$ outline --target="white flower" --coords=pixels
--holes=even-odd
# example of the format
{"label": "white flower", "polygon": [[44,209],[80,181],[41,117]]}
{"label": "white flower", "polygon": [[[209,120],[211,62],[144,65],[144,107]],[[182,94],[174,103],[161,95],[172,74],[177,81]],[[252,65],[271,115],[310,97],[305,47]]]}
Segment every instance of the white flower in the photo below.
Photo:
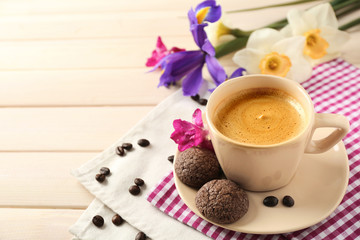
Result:
{"label": "white flower", "polygon": [[224,42],[226,42],[234,39],[235,38],[231,33],[231,25],[232,25],[228,17],[223,13],[222,12],[222,17],[217,21],[212,23],[208,23],[208,27],[205,27],[205,31],[209,40],[213,46],[216,46]]}
{"label": "white flower", "polygon": [[304,45],[303,52],[309,59],[313,65],[331,60],[339,56],[340,54],[340,49],[349,38],[349,34],[343,31],[338,30],[338,22],[332,7],[329,3],[325,3],[316,6],[306,11],[294,9],[289,11],[287,17],[289,24],[280,31],[286,36],[303,36],[306,40]]}
{"label": "white flower", "polygon": [[233,61],[240,66],[245,68],[249,74],[253,74],[258,73],[274,75],[285,77],[294,80],[298,82],[302,82],[306,80],[311,76],[312,71],[312,67],[301,52],[305,42],[305,38],[301,37],[295,37],[285,38],[279,31],[268,28],[264,29],[256,30],[250,36],[246,48],[239,51],[233,56]]}

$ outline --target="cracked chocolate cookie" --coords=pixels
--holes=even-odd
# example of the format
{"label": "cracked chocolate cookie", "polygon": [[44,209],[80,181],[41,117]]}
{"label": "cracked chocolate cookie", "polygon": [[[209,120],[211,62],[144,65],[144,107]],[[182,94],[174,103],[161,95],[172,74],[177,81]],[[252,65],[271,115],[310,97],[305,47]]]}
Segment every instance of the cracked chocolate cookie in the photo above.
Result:
{"label": "cracked chocolate cookie", "polygon": [[204,184],[209,181],[215,179],[220,178],[221,174],[221,168],[219,164],[216,156],[214,152],[210,150],[196,147],[194,147],[178,153],[174,166],[175,172],[179,179],[185,184],[192,187],[199,188]]}
{"label": "cracked chocolate cookie", "polygon": [[195,198],[196,204],[197,209],[207,218],[212,221],[216,223],[223,224],[227,224],[232,223],[238,220],[245,215],[248,210],[249,206],[249,201],[246,192],[243,190],[235,183],[230,180],[224,179],[217,180],[213,180],[205,184],[201,187],[197,193]]}

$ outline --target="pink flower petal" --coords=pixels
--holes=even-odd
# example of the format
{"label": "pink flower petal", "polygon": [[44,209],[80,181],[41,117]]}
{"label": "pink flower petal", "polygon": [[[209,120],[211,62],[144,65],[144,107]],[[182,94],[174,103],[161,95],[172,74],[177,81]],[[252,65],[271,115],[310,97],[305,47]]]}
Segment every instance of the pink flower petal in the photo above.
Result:
{"label": "pink flower petal", "polygon": [[178,144],[178,150],[183,151],[187,149],[192,147],[197,146],[213,150],[211,142],[208,138],[208,132],[203,126],[202,115],[200,109],[196,109],[193,114],[193,123],[179,119],[173,121],[174,132],[172,133],[170,137],[174,142]]}
{"label": "pink flower petal", "polygon": [[167,50],[166,46],[164,45],[160,36],[158,36],[156,47],[156,49],[159,53],[166,52]]}
{"label": "pink flower petal", "polygon": [[196,109],[194,112],[192,117],[194,118],[192,120],[195,125],[199,127],[204,127],[202,119],[202,113],[200,109]]}
{"label": "pink flower petal", "polygon": [[171,48],[170,51],[168,51],[165,45],[164,45],[160,36],[159,35],[157,41],[156,45],[156,49],[152,51],[152,53],[151,57],[147,59],[146,66],[149,67],[155,66],[162,58],[172,53],[178,52],[181,51],[185,51],[185,49],[181,49],[176,47]]}

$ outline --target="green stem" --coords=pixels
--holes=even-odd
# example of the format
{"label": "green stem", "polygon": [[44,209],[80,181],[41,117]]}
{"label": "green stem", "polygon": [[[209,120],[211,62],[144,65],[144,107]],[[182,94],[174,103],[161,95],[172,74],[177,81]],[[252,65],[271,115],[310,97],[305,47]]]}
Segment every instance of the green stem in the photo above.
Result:
{"label": "green stem", "polygon": [[269,28],[280,29],[286,25],[288,24],[288,22],[286,18],[285,18],[283,19],[282,19],[278,21],[265,26],[264,28]]}
{"label": "green stem", "polygon": [[218,58],[219,58],[230,53],[234,51],[236,51],[245,47],[248,39],[248,37],[240,37],[235,39],[217,46],[215,49],[216,54],[215,57]]}
{"label": "green stem", "polygon": [[340,1],[337,5],[336,3],[338,2],[335,2],[335,4],[331,3],[332,7],[333,7],[334,11],[337,11],[341,9],[354,3],[358,3],[360,1],[358,0],[350,0],[346,1]]}
{"label": "green stem", "polygon": [[358,18],[350,22],[339,27],[339,31],[340,30],[344,31],[350,28],[359,24],[360,24],[360,18]]}
{"label": "green stem", "polygon": [[250,36],[250,34],[254,31],[243,31],[239,29],[231,29],[230,32],[230,34],[236,37],[246,37]]}
{"label": "green stem", "polygon": [[340,9],[343,11],[339,12],[341,11],[338,11],[336,13],[337,18],[340,18],[346,15],[359,9],[360,9],[360,0],[359,2],[351,6],[349,6],[345,9]]}
{"label": "green stem", "polygon": [[287,6],[301,4],[309,2],[319,1],[321,0],[296,0],[298,1],[294,1],[285,3],[270,5],[260,7],[244,9],[228,11],[225,13],[235,13],[249,11],[259,10],[264,9],[276,7]]}

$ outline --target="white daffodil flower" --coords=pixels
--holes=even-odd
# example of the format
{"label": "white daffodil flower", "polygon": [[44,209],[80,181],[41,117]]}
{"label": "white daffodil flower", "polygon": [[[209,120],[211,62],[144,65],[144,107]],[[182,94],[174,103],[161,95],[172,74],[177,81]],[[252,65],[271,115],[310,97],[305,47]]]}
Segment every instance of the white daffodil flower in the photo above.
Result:
{"label": "white daffodil flower", "polygon": [[285,37],[294,36],[303,36],[306,40],[304,44],[303,51],[304,55],[306,55],[313,65],[328,61],[339,56],[341,47],[348,41],[350,37],[348,33],[338,30],[338,22],[332,7],[329,3],[325,3],[316,6],[306,11],[295,9],[289,11],[287,17],[289,24],[280,31]]}
{"label": "white daffodil flower", "polygon": [[268,28],[257,30],[250,35],[246,48],[239,51],[233,56],[233,61],[240,66],[246,69],[248,74],[254,74],[258,73],[267,74],[285,77],[294,80],[298,82],[302,82],[308,79],[311,75],[312,71],[312,67],[310,63],[303,55],[302,50],[305,43],[305,38],[301,37],[295,37],[285,38],[279,31]]}
{"label": "white daffodil flower", "polygon": [[212,23],[208,23],[208,26],[204,29],[207,34],[209,40],[213,46],[216,46],[224,42],[232,40],[235,38],[231,33],[231,25],[232,25],[228,17],[223,13],[221,18],[217,21]]}

